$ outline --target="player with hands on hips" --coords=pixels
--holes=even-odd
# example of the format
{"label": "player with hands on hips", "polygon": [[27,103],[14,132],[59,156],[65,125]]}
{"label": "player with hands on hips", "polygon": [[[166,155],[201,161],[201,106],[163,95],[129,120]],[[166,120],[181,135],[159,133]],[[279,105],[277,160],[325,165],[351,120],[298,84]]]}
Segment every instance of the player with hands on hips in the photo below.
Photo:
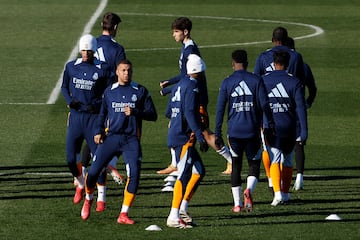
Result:
{"label": "player with hands on hips", "polygon": [[[132,64],[129,60],[125,59],[118,64],[116,72],[119,81],[113,84],[105,90],[102,104],[95,131],[94,140],[98,145],[97,149],[94,155],[92,163],[87,175],[86,182],[86,195],[84,204],[81,211],[81,218],[86,221],[90,216],[94,190],[98,177],[114,156],[122,156],[126,166],[127,174],[127,178],[121,210],[117,220],[118,224],[133,224],[136,222],[129,217],[128,213],[134,201],[139,185],[142,156],[140,141],[140,136],[142,128],[142,120],[153,121],[157,121],[157,113],[152,99],[147,89],[143,86],[132,81]],[[108,130],[105,135],[105,122],[107,122]]]}
{"label": "player with hands on hips", "polygon": [[[246,50],[239,49],[232,52],[232,65],[234,72],[222,81],[219,91],[216,112],[216,123],[215,132],[216,138],[215,143],[220,146],[224,146],[224,141],[222,137],[222,129],[225,112],[227,109],[227,137],[232,155],[231,189],[233,198],[234,205],[232,211],[236,213],[241,212],[245,205],[245,210],[252,211],[253,207],[253,200],[252,196],[259,178],[261,161],[261,143],[260,134],[261,128],[270,129],[274,129],[274,123],[265,86],[261,77],[247,71],[248,62]],[[241,176],[242,166],[242,160],[244,153],[247,159],[248,165],[247,187],[242,194],[242,182]],[[244,205],[242,201],[242,195],[244,196]]]}
{"label": "player with hands on hips", "polygon": [[192,218],[188,212],[188,205],[195,193],[197,188],[205,174],[205,169],[201,158],[195,147],[196,141],[198,141],[200,146],[200,150],[204,152],[208,151],[208,146],[202,133],[201,122],[201,117],[199,111],[199,92],[197,80],[205,69],[205,64],[201,58],[197,55],[191,53],[187,62],[187,69],[188,76],[183,77],[172,89],[166,113],[166,115],[170,120],[167,139],[168,147],[174,149],[179,174],[175,182],[171,207],[167,220],[167,226],[175,228],[191,228],[193,224]]}
{"label": "player with hands on hips", "polygon": [[62,94],[70,110],[68,117],[68,121],[66,141],[66,157],[69,168],[72,174],[76,179],[77,183],[75,195],[73,199],[74,204],[78,204],[83,199],[84,193],[84,178],[82,174],[82,167],[81,163],[77,158],[84,140],[89,146],[91,153],[95,153],[96,147],[93,137],[93,133],[95,128],[95,124],[100,108],[102,100],[102,96],[105,89],[110,83],[110,70],[109,65],[96,59],[94,55],[97,47],[96,38],[89,34],[86,34],[79,39],[79,49],[81,57],[66,64],[63,75],[63,79],[61,87]]}

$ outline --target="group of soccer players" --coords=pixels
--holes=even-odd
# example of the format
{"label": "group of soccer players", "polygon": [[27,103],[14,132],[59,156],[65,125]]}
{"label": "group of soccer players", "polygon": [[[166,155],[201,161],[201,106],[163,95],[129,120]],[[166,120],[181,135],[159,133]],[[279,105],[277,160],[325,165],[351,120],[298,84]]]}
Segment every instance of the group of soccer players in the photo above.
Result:
{"label": "group of soccer players", "polygon": [[[167,220],[167,226],[175,228],[190,228],[195,225],[188,211],[189,203],[205,174],[205,167],[195,145],[199,144],[200,151],[206,152],[210,146],[227,160],[228,164],[224,174],[231,174],[231,187],[234,203],[232,211],[237,213],[243,210],[252,211],[253,207],[252,195],[259,178],[262,152],[266,150],[270,156],[268,161],[263,160],[269,182],[274,194],[272,206],[291,200],[289,192],[293,172],[292,161],[294,149],[296,149],[296,161],[304,160],[304,148],[307,138],[307,119],[306,108],[311,106],[316,94],[316,88],[312,74],[306,74],[301,54],[295,51],[295,47],[285,28],[281,27],[274,28],[272,40],[275,46],[258,56],[253,73],[247,70],[248,62],[247,52],[241,49],[233,51],[231,55],[233,73],[221,82],[217,103],[215,132],[209,130],[209,117],[207,112],[208,98],[206,76],[206,65],[195,42],[191,37],[192,23],[186,16],[175,19],[171,26],[174,39],[182,45],[179,61],[180,73],[176,76],[160,82],[161,96],[169,95],[166,117],[169,118],[167,147],[170,149],[172,161],[168,168],[158,171],[162,175],[177,170],[177,178],[174,185],[171,207]],[[121,20],[119,16],[110,12],[105,14],[102,21],[103,33],[97,39],[91,35],[84,35],[79,42],[80,58],[70,62],[65,66],[62,88],[62,92],[69,108],[68,127],[66,142],[66,155],[69,168],[76,181],[76,190],[73,202],[78,205],[85,198],[81,213],[82,220],[87,220],[90,216],[95,186],[98,192],[96,212],[106,210],[106,168],[115,169],[118,157],[122,154],[126,167],[127,178],[122,206],[117,222],[121,224],[132,224],[136,222],[127,215],[135,198],[139,183],[142,155],[140,143],[142,120],[157,121],[157,112],[147,88],[132,81],[132,64],[126,57],[124,48],[114,40]],[[79,156],[85,138],[92,157],[92,163],[84,177],[83,171],[85,163],[81,164]],[[249,168],[246,182],[248,187],[242,192],[242,159],[245,152]],[[295,189],[300,190],[303,185],[303,171],[304,165],[302,161],[299,166]],[[227,113],[226,143],[223,135],[222,126],[225,113]],[[310,95],[305,102],[305,86],[308,86]],[[262,136],[267,149],[262,149]]]}

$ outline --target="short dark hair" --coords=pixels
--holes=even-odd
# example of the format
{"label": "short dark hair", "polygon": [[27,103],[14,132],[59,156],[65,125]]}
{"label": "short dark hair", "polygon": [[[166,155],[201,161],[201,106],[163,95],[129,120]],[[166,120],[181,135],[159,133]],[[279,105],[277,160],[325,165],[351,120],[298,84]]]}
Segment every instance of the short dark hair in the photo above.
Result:
{"label": "short dark hair", "polygon": [[127,59],[124,59],[120,61],[118,65],[120,64],[124,64],[131,65],[132,67],[132,62],[131,61]]}
{"label": "short dark hair", "polygon": [[290,54],[288,52],[284,51],[276,51],[278,52],[274,52],[273,56],[274,60],[274,63],[284,66],[286,68],[288,67],[290,59]]}
{"label": "short dark hair", "polygon": [[292,37],[288,37],[284,44],[286,46],[290,48],[291,49],[295,50],[295,42],[293,38]]}
{"label": "short dark hair", "polygon": [[103,30],[111,31],[115,29],[115,26],[119,24],[121,22],[121,18],[116,14],[111,12],[108,12],[104,14],[103,19],[101,23]]}
{"label": "short dark hair", "polygon": [[232,58],[235,63],[243,63],[244,67],[247,67],[248,63],[247,53],[246,51],[242,49],[239,49],[232,52]]}
{"label": "short dark hair", "polygon": [[273,30],[272,39],[273,43],[274,41],[278,41],[282,43],[283,44],[284,44],[288,37],[288,33],[286,28],[282,27],[278,27]]}
{"label": "short dark hair", "polygon": [[180,17],[176,19],[175,19],[171,26],[172,30],[177,29],[182,31],[187,30],[189,31],[187,32],[191,32],[192,28],[192,22],[189,18],[185,17]]}

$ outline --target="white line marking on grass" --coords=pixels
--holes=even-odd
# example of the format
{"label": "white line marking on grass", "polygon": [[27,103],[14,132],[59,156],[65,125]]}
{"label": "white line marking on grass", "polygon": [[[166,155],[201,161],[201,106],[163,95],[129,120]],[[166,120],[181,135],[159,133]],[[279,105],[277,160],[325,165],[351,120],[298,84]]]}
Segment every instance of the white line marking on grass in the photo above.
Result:
{"label": "white line marking on grass", "polygon": [[[211,19],[218,20],[226,20],[233,21],[231,20],[240,21],[257,22],[272,23],[285,24],[301,26],[312,29],[315,31],[314,33],[302,36],[294,37],[294,39],[302,39],[314,37],[323,34],[324,30],[320,27],[314,25],[302,23],[282,21],[269,20],[261,19],[237,18],[227,17],[203,16],[188,16],[191,18]],[[265,41],[257,41],[251,42],[235,43],[223,44],[211,45],[207,45],[199,46],[199,48],[214,48],[234,46],[239,46],[254,45],[267,43],[271,43],[270,39]],[[169,14],[158,14],[136,13],[132,13],[122,13],[122,15],[148,16],[171,17],[176,17],[179,15]],[[147,49],[127,49],[127,51],[149,51],[170,50],[178,50],[178,48],[149,48]]]}
{"label": "white line marking on grass", "polygon": [[[101,1],[98,7],[86,25],[80,37],[85,34],[90,33],[92,28],[96,22],[96,21],[105,8],[107,4],[108,0],[101,0]],[[56,101],[59,95],[61,88],[63,74],[62,72],[59,78],[46,103],[47,104],[54,104]],[[68,62],[76,57],[78,53],[78,45],[76,44],[73,49],[68,59],[65,63],[64,65]]]}
{"label": "white line marking on grass", "polygon": [[[24,175],[30,175],[47,176],[71,176],[73,175],[69,172],[25,172]],[[158,176],[162,176],[160,175],[155,173],[153,174],[141,174],[141,176],[151,177]],[[0,173],[0,175],[4,175],[6,173]]]}
{"label": "white line marking on grass", "polygon": [[[294,37],[294,39],[302,39],[314,37],[320,35],[324,33],[323,29],[317,26],[309,24],[293,22],[281,21],[258,19],[239,18],[227,17],[203,16],[188,16],[191,18],[213,19],[218,20],[228,20],[257,22],[272,23],[286,24],[302,26],[315,30],[314,33],[302,36]],[[81,36],[90,32],[96,21],[106,6],[108,1],[106,0],[102,0],[99,5],[97,9],[91,17],[89,21],[85,27],[83,32]],[[209,45],[199,46],[199,48],[214,48],[234,46],[240,46],[262,44],[266,43],[270,43],[272,41],[254,41],[256,42],[233,43],[223,44]],[[63,73],[61,73],[60,76],[47,101],[46,104],[54,104],[58,98],[61,90],[62,79]],[[159,17],[174,17],[179,16],[172,14],[158,14],[138,13],[134,13],[126,12],[121,14],[124,15],[152,16]],[[176,50],[179,48],[148,48],[146,49],[127,49],[126,51],[149,51],[172,50]],[[68,59],[64,65],[68,62],[76,57],[78,53],[77,44],[76,44],[73,49]],[[43,105],[43,103],[0,103],[0,105],[25,105],[23,104],[32,105]]]}
{"label": "white line marking on grass", "polygon": [[0,105],[49,105],[46,103],[28,103],[30,102],[26,103],[22,103],[18,102],[17,103],[13,103],[3,102],[5,103],[0,103]]}

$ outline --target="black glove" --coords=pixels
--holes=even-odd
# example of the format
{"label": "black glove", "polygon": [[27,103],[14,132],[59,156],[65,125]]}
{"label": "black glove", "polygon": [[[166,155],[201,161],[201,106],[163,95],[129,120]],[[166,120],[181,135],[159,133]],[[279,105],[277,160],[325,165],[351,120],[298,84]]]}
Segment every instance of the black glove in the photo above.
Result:
{"label": "black glove", "polygon": [[215,145],[220,149],[225,145],[224,142],[223,138],[220,136],[216,136],[215,139]]}
{"label": "black glove", "polygon": [[81,102],[80,102],[77,100],[73,100],[69,105],[69,107],[73,109],[78,110],[81,108]]}
{"label": "black glove", "polygon": [[209,147],[206,141],[199,141],[200,149],[201,152],[207,152]]}

